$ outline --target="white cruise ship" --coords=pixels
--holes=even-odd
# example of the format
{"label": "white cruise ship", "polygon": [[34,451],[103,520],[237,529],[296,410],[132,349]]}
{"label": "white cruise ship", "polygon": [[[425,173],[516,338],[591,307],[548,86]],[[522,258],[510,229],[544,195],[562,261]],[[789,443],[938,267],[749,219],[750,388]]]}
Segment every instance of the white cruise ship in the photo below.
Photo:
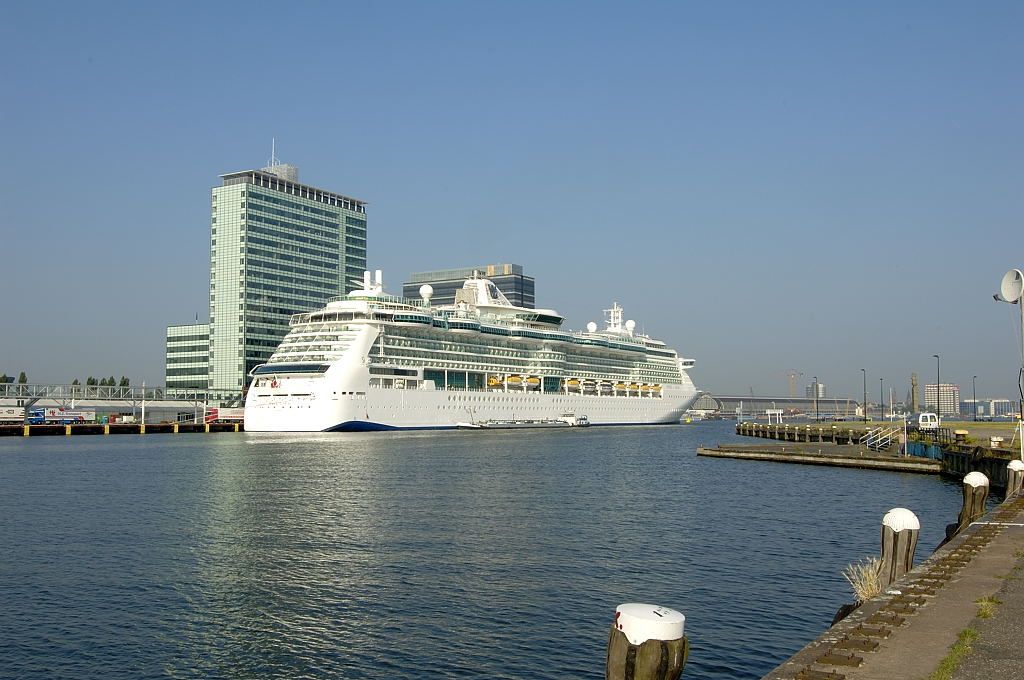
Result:
{"label": "white cruise ship", "polygon": [[422,300],[411,300],[385,294],[379,269],[374,280],[366,271],[362,288],[334,300],[318,311],[293,315],[289,332],[267,363],[255,367],[245,403],[245,431],[350,431],[447,428],[502,422],[547,423],[558,421],[606,425],[677,423],[698,394],[686,371],[695,364],[661,342],[638,333],[634,321],[623,321],[623,309],[616,303],[606,313],[606,328],[599,331],[593,322],[583,333],[561,330],[562,318],[552,310],[515,307],[489,279],[467,279],[452,305],[431,306],[431,286],[420,287]]}

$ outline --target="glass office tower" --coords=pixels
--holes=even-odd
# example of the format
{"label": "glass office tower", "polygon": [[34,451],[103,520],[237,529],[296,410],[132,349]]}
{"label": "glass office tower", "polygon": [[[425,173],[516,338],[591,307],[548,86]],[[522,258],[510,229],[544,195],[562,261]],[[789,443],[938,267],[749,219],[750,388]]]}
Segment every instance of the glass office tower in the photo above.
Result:
{"label": "glass office tower", "polygon": [[290,315],[321,308],[328,300],[358,287],[366,264],[366,207],[363,201],[299,183],[295,167],[277,163],[266,168],[222,175],[222,185],[213,189],[211,209],[209,363],[208,384],[211,393],[241,393],[248,383],[248,371],[266,361],[286,334]]}

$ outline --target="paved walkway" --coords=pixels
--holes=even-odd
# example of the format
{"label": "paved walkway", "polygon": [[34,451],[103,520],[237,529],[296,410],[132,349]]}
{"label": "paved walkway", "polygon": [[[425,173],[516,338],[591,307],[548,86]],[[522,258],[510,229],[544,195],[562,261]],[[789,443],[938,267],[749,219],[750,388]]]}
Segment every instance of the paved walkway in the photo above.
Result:
{"label": "paved walkway", "polygon": [[1018,529],[1022,536],[1018,541],[1022,546],[1017,552],[1017,563],[1010,575],[1005,578],[1002,587],[994,596],[1002,603],[996,606],[994,616],[987,619],[976,619],[972,626],[978,633],[978,639],[971,644],[971,652],[964,660],[953,675],[951,680],[1019,680],[1024,678],[1024,539],[1024,527]]}
{"label": "paved walkway", "polygon": [[[1024,680],[1024,525],[1024,498],[1019,497],[996,508],[982,520],[968,528],[880,596],[870,600],[766,676],[765,680],[926,680],[937,669],[962,631],[970,627],[978,631],[978,637],[954,676],[958,680]],[[979,620],[977,600],[992,597],[1001,601],[992,618]]]}

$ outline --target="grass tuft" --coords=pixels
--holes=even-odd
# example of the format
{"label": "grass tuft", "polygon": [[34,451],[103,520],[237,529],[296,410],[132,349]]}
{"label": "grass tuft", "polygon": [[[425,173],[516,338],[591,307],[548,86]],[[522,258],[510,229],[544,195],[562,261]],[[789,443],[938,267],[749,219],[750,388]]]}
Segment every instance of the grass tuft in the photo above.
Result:
{"label": "grass tuft", "polygon": [[928,680],[950,680],[963,659],[972,652],[971,644],[979,638],[978,631],[970,627],[960,632],[957,642],[951,647],[949,652],[932,674],[928,676]]}
{"label": "grass tuft", "polygon": [[992,618],[995,613],[996,607],[1002,603],[1000,600],[993,596],[981,598],[975,602],[979,606],[978,614],[978,618],[987,619]]}
{"label": "grass tuft", "polygon": [[869,557],[859,562],[848,565],[842,574],[851,585],[858,603],[862,603],[879,594],[882,590],[880,574],[882,563],[879,557]]}

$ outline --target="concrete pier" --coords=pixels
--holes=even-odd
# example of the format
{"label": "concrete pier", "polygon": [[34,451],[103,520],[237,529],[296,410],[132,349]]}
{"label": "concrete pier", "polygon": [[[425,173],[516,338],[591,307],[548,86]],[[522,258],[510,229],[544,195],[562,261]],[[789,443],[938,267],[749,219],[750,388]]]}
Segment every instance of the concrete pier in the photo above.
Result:
{"label": "concrete pier", "polygon": [[937,460],[900,456],[893,453],[877,452],[861,447],[824,442],[820,443],[801,442],[788,444],[737,445],[733,444],[698,448],[697,456],[754,460],[772,462],[845,467],[931,474],[940,474],[943,464]]}
{"label": "concrete pier", "polygon": [[915,569],[890,585],[882,594],[871,599],[767,675],[763,680],[918,680],[929,677],[949,655],[952,647],[961,639],[974,639],[952,678],[1019,678],[1024,664],[1024,649],[1020,646],[1018,614],[1024,610],[1024,588],[1019,584],[1024,573],[1024,499],[1015,497],[972,524]]}
{"label": "concrete pier", "polygon": [[21,425],[23,424],[0,425],[0,436],[19,436],[23,437],[38,436],[69,436],[90,435],[147,434],[166,433],[170,434],[187,433],[207,433],[240,432],[244,431],[242,423],[190,423],[117,423],[113,424],[93,423],[85,423],[69,425],[55,424]]}
{"label": "concrete pier", "polygon": [[[881,422],[873,423],[851,422],[811,424],[772,424],[744,422],[736,425],[736,434],[755,438],[786,442],[786,450],[805,450],[809,444],[821,445],[821,450],[831,452],[828,459],[820,461],[780,455],[780,448],[773,444],[756,447],[737,447],[733,445],[717,447],[720,456],[796,463],[831,464],[858,467],[866,466],[842,462],[844,448],[848,450],[845,457],[852,460],[871,455],[890,457],[898,455],[902,429],[898,423]],[[938,464],[937,472],[947,477],[961,478],[970,471],[980,471],[989,478],[993,488],[1004,489],[1007,483],[1007,463],[1018,455],[1017,449],[995,448],[990,445],[990,433],[1004,431],[981,427],[971,430],[981,443],[976,443],[967,438],[967,430],[949,430],[910,432],[912,439],[905,444],[910,456],[904,460],[922,461],[930,460]],[[724,451],[736,449],[737,455],[726,456]],[[753,450],[761,450],[766,455],[754,456]],[[881,469],[901,469],[897,467],[877,466]],[[934,466],[926,465],[916,470],[929,469]]]}

